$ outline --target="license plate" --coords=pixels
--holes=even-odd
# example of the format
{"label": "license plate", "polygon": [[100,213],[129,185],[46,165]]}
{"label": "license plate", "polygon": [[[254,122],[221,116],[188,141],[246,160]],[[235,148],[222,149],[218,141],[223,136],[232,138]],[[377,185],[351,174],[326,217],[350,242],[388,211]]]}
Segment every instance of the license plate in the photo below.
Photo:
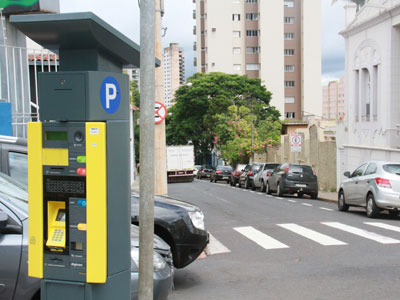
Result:
{"label": "license plate", "polygon": [[296,187],[307,187],[307,185],[305,184],[296,184]]}
{"label": "license plate", "polygon": [[224,176],[223,179],[228,179],[228,176]]}

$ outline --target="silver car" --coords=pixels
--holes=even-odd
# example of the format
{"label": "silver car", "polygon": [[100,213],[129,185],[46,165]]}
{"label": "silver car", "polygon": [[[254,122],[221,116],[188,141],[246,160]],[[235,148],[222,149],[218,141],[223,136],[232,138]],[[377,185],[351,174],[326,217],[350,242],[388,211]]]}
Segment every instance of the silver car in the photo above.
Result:
{"label": "silver car", "polygon": [[[40,279],[28,277],[28,207],[26,187],[13,180],[9,176],[0,173],[0,300],[40,300]],[[153,268],[154,288],[154,300],[168,299],[167,298],[173,286],[173,278],[174,270],[172,262],[172,256],[170,248],[163,240],[154,235],[154,250],[153,254],[154,262]],[[138,299],[138,246],[139,242],[138,227],[131,225],[131,299]]]}
{"label": "silver car", "polygon": [[376,217],[382,210],[387,210],[391,216],[397,216],[400,212],[400,163],[379,161],[371,161],[363,164],[351,173],[345,171],[344,176],[349,177],[341,183],[338,195],[338,209],[341,211],[347,211],[350,206],[358,206],[366,208],[366,215],[371,218]]}
{"label": "silver car", "polygon": [[278,163],[265,163],[260,167],[260,171],[254,176],[254,179],[253,190],[257,189],[261,189],[262,193],[266,191],[266,187],[267,179],[275,168],[281,164]]}

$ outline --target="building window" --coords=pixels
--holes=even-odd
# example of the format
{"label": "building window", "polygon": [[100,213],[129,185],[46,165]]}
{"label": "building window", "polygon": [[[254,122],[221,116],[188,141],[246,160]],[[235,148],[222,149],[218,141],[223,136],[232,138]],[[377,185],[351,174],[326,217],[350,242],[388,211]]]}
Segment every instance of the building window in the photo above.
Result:
{"label": "building window", "polygon": [[291,1],[287,0],[289,1],[284,1],[284,7],[286,7],[293,8],[294,6],[294,1]]}
{"label": "building window", "polygon": [[294,17],[284,17],[284,23],[287,24],[294,24]]}
{"label": "building window", "polygon": [[295,97],[285,97],[285,103],[291,104],[295,103]]}
{"label": "building window", "polygon": [[240,38],[241,36],[241,32],[239,31],[233,31],[233,37],[237,37]]}
{"label": "building window", "polygon": [[232,20],[235,21],[240,21],[240,14],[233,14],[232,16]]}
{"label": "building window", "polygon": [[246,64],[246,70],[249,71],[254,71],[259,70],[259,64]]}
{"label": "building window", "polygon": [[284,33],[284,39],[287,40],[294,40],[295,34],[293,33]]}
{"label": "building window", "polygon": [[241,64],[234,64],[233,66],[233,70],[236,71],[241,71]]}
{"label": "building window", "polygon": [[234,47],[233,50],[233,54],[241,54],[241,48],[239,47]]}
{"label": "building window", "polygon": [[246,20],[258,20],[259,18],[259,14],[257,13],[246,13]]}
{"label": "building window", "polygon": [[246,50],[246,54],[255,54],[260,53],[260,47],[247,47]]}
{"label": "building window", "polygon": [[284,49],[284,55],[287,56],[294,56],[294,51],[295,53],[294,49]]}
{"label": "building window", "polygon": [[294,119],[295,117],[295,112],[286,112],[285,114],[285,118],[288,119]]}
{"label": "building window", "polygon": [[259,35],[259,30],[246,30],[246,36],[251,37],[255,37]]}
{"label": "building window", "polygon": [[295,87],[295,81],[285,81],[284,85],[286,86],[284,87],[289,87],[290,88]]}
{"label": "building window", "polygon": [[285,70],[284,68],[285,72],[294,72],[295,68],[295,66],[293,65],[285,65]]}
{"label": "building window", "polygon": [[246,3],[257,3],[257,0],[246,0]]}

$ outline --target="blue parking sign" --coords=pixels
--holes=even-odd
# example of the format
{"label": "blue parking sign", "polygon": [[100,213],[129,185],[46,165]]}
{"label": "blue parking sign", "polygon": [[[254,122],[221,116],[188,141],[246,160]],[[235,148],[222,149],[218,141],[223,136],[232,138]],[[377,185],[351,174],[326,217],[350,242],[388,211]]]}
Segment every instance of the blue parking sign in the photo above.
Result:
{"label": "blue parking sign", "polygon": [[117,81],[114,77],[110,76],[108,76],[103,80],[100,91],[100,97],[103,108],[107,113],[111,114],[115,113],[118,109],[120,105],[121,99],[120,87]]}

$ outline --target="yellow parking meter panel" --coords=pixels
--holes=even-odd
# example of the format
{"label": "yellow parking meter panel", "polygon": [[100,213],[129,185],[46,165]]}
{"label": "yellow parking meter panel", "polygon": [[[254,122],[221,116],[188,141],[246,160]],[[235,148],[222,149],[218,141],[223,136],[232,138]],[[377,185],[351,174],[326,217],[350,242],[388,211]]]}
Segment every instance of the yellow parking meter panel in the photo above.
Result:
{"label": "yellow parking meter panel", "polygon": [[61,251],[66,248],[66,215],[65,202],[49,201],[48,204],[48,218],[47,222],[48,230],[48,236],[46,246],[50,248],[51,251]]}
{"label": "yellow parking meter panel", "polygon": [[42,153],[42,123],[38,122],[33,123],[28,123],[28,173],[29,209],[29,232],[28,273],[30,277],[43,278],[43,195]]}
{"label": "yellow parking meter panel", "polygon": [[92,283],[105,283],[107,275],[107,195],[106,144],[106,123],[96,122],[86,122],[86,140],[87,194],[87,282]]}

